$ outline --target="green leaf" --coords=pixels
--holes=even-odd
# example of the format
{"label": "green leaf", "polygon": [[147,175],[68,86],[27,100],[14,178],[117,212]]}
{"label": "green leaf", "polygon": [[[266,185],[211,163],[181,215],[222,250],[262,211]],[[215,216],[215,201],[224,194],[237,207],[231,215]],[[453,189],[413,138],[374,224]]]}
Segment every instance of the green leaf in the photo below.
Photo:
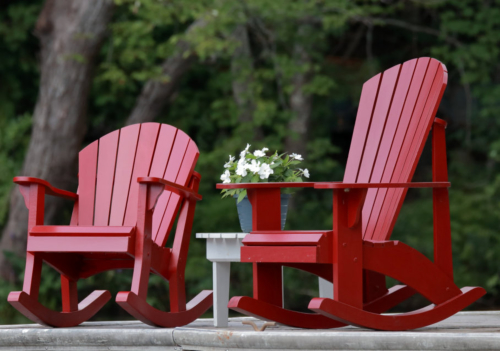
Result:
{"label": "green leaf", "polygon": [[248,191],[244,190],[239,194],[237,201],[237,203],[240,203],[243,199],[246,196],[247,192]]}

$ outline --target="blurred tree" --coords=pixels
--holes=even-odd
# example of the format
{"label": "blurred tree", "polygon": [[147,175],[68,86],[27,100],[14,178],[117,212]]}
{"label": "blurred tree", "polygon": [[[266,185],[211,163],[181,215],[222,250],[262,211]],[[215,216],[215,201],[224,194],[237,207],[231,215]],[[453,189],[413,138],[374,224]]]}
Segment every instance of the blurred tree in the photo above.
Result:
{"label": "blurred tree", "polygon": [[[114,5],[111,0],[79,1],[47,0],[38,18],[35,28],[35,33],[41,41],[41,78],[38,98],[33,115],[33,125],[31,138],[21,174],[44,179],[61,188],[74,188],[73,180],[76,173],[77,154],[86,131],[86,123],[87,99],[96,57],[104,38]],[[21,196],[17,190],[12,195],[8,221],[5,227],[0,244],[0,273],[3,278],[11,281],[15,280],[15,273],[5,259],[2,251],[12,251],[22,256],[25,251],[28,214]],[[57,214],[59,198],[47,198],[45,210],[46,220],[50,222]]]}

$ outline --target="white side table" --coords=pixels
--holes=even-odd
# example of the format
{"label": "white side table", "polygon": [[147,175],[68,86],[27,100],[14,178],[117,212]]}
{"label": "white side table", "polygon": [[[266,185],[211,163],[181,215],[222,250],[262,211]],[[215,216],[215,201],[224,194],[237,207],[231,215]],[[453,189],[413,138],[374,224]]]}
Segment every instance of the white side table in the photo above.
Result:
{"label": "white side table", "polygon": [[[228,322],[229,283],[230,279],[230,266],[231,262],[240,262],[240,249],[243,245],[242,240],[249,233],[197,233],[195,238],[207,240],[206,258],[213,263],[213,297],[214,327],[228,327]],[[328,297],[333,298],[333,284],[321,278],[319,278],[319,293],[320,297]]]}

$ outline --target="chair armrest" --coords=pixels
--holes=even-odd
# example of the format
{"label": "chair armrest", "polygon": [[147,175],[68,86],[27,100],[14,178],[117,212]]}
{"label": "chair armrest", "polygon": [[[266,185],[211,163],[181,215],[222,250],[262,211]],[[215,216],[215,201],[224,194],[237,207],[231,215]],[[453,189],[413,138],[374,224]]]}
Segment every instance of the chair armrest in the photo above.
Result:
{"label": "chair armrest", "polygon": [[[29,186],[32,184],[38,184],[44,186],[45,190],[45,194],[56,196],[75,201],[79,200],[78,199],[78,195],[72,192],[56,188],[48,182],[44,180],[32,177],[19,176],[13,178],[13,182],[21,186]],[[24,193],[22,191],[23,195],[24,197]]]}
{"label": "chair armrest", "polygon": [[304,188],[308,187],[310,188],[314,187],[315,183],[311,182],[268,182],[264,183],[220,183],[216,184],[216,189],[258,189],[281,188],[300,188],[298,187]]}
{"label": "chair armrest", "polygon": [[[161,178],[153,177],[138,177],[137,180],[139,183],[146,184],[151,184],[162,185],[164,190],[168,190],[188,199],[198,201],[202,199],[202,196],[195,192],[191,189],[187,187],[171,182]],[[156,195],[159,196],[161,192]]]}
{"label": "chair armrest", "polygon": [[314,188],[319,189],[358,189],[381,188],[447,188],[451,186],[451,182],[419,182],[397,183],[353,183],[331,182],[319,182],[314,184]]}

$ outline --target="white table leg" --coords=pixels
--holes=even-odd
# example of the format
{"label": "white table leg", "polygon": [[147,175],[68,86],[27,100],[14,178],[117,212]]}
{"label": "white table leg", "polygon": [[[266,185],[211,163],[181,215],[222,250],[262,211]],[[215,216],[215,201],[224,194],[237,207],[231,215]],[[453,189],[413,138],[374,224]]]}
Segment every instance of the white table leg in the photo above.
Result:
{"label": "white table leg", "polygon": [[321,297],[333,299],[333,284],[326,280],[320,277],[319,278],[319,297]]}
{"label": "white table leg", "polygon": [[230,270],[230,262],[213,262],[213,300],[214,322],[214,327],[228,327],[228,312],[229,292]]}

